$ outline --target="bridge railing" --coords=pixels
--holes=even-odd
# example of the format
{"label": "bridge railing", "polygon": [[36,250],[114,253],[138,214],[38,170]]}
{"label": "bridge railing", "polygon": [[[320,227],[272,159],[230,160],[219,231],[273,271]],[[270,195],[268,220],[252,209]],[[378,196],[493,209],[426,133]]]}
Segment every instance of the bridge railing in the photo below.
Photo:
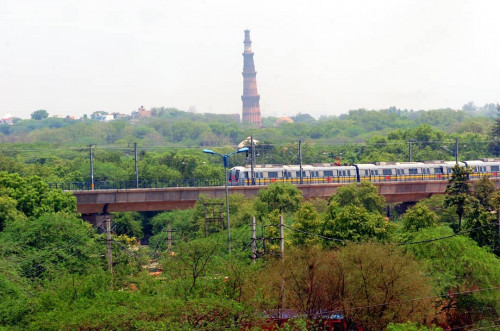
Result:
{"label": "bridge railing", "polygon": [[[224,180],[212,179],[192,179],[177,179],[155,180],[141,180],[137,183],[135,180],[129,181],[95,181],[93,189],[96,190],[105,190],[128,189],[140,188],[145,189],[176,187],[197,187],[224,186]],[[92,190],[92,182],[53,182],[48,184],[50,188],[71,191]]]}
{"label": "bridge railing", "polygon": [[[224,179],[199,179],[193,178],[191,179],[142,180],[139,181],[138,186],[135,180],[125,181],[95,181],[93,189],[98,190],[132,189],[137,188],[147,189],[177,187],[203,187],[224,186]],[[384,182],[400,182],[423,181],[442,181],[449,180],[450,174],[418,174],[416,175],[373,175],[363,176],[359,179],[370,181],[375,183]],[[346,184],[356,182],[356,177],[351,176],[339,177],[312,177],[303,176],[303,184]],[[91,182],[56,182],[48,184],[51,188],[72,191],[92,190],[92,186]],[[275,183],[284,183],[299,184],[300,178],[255,178],[253,185],[259,186],[263,186]],[[238,186],[252,186],[251,180],[247,179],[245,181],[233,182],[228,183],[229,187]],[[491,178],[500,178],[500,172],[487,174]],[[482,174],[473,174],[470,179],[478,179]]]}

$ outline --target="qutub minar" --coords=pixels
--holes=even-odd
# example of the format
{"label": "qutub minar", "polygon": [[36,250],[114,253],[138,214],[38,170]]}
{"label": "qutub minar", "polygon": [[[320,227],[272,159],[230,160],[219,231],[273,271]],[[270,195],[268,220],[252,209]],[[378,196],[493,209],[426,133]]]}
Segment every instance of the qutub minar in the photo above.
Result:
{"label": "qutub minar", "polygon": [[242,74],[243,76],[243,94],[241,98],[242,100],[242,122],[246,124],[254,124],[260,127],[262,126],[261,112],[259,102],[260,96],[257,91],[256,74],[253,57],[254,55],[251,48],[250,31],[245,29],[244,50],[243,54],[244,60],[244,65]]}

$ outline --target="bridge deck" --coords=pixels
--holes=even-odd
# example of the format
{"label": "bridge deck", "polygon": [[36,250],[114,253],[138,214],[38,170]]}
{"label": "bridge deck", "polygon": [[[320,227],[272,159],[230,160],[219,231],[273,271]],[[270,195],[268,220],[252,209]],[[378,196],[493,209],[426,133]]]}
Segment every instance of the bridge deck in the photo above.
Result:
{"label": "bridge deck", "polygon": [[[210,197],[221,198],[225,196],[225,186],[215,187],[184,187],[149,189],[98,190],[90,191],[73,191],[77,201],[77,211],[82,214],[88,214],[110,212],[139,211],[155,211],[192,208],[202,195]],[[441,181],[388,182],[373,183],[379,188],[379,193],[385,197],[388,203],[417,201],[435,194],[444,194],[448,181]],[[335,193],[338,187],[345,184],[305,184],[296,186],[303,192],[303,196],[307,199],[319,197],[326,198]],[[240,193],[250,198],[256,196],[259,190],[266,186],[235,186],[229,188],[229,194]],[[493,179],[498,190],[500,187],[500,178]]]}

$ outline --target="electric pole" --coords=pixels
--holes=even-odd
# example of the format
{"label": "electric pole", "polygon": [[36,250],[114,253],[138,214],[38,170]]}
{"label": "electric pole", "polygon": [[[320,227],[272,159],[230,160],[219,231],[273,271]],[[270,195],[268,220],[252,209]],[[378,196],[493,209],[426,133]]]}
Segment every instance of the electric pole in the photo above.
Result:
{"label": "electric pole", "polygon": [[303,184],[303,179],[302,162],[302,151],[301,140],[299,140],[299,161],[300,177],[300,184]]}
{"label": "electric pole", "polygon": [[105,221],[106,221],[107,241],[107,250],[108,266],[111,273],[112,275],[113,273],[112,252],[112,247],[111,242],[112,244],[111,233],[111,221],[110,217],[106,217]]}
{"label": "electric pole", "polygon": [[138,170],[138,166],[137,149],[137,144],[138,143],[134,142],[134,151],[135,159],[134,157],[135,162],[135,166],[136,184],[136,188],[139,188],[139,183]]}
{"label": "electric pole", "polygon": [[167,226],[167,247],[168,251],[171,251],[172,245],[172,238],[171,223],[169,222]]}
{"label": "electric pole", "polygon": [[409,162],[412,162],[412,141],[410,138],[409,143]]}
{"label": "electric pole", "polygon": [[252,256],[252,260],[255,264],[257,256],[256,251],[256,221],[254,215],[252,218],[251,228],[252,228],[251,238],[252,240],[251,247],[252,253],[251,258]]}
{"label": "electric pole", "polygon": [[284,230],[283,215],[281,214],[279,219],[279,223],[280,243],[280,251],[282,259],[283,261],[284,259]]}
{"label": "electric pole", "polygon": [[91,186],[91,190],[94,190],[94,177],[93,160],[94,162],[93,151],[92,144],[89,145],[90,155],[90,168]]}
{"label": "electric pole", "polygon": [[250,153],[251,159],[251,185],[255,185],[254,170],[254,159],[255,155],[254,148],[253,135],[251,135],[251,150],[250,148],[251,154]]}

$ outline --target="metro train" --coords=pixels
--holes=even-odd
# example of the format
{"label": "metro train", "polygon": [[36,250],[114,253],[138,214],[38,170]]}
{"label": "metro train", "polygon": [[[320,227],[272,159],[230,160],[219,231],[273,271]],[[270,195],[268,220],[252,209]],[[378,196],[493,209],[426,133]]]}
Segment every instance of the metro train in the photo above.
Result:
{"label": "metro train", "polygon": [[[359,182],[366,180],[374,182],[391,181],[444,180],[449,179],[452,172],[452,168],[456,163],[452,161],[425,161],[423,162],[380,162],[369,164],[340,165],[333,163],[317,163],[302,166],[302,183],[308,184],[313,183],[344,183]],[[247,185],[266,185],[271,183],[282,182],[300,184],[300,165],[265,164],[254,166],[254,174],[252,182],[251,165],[233,167],[228,172],[228,185],[236,186]],[[492,177],[500,177],[500,158],[492,159],[493,158],[458,162],[460,166],[468,166],[474,171],[468,178],[475,179],[485,175]]]}

